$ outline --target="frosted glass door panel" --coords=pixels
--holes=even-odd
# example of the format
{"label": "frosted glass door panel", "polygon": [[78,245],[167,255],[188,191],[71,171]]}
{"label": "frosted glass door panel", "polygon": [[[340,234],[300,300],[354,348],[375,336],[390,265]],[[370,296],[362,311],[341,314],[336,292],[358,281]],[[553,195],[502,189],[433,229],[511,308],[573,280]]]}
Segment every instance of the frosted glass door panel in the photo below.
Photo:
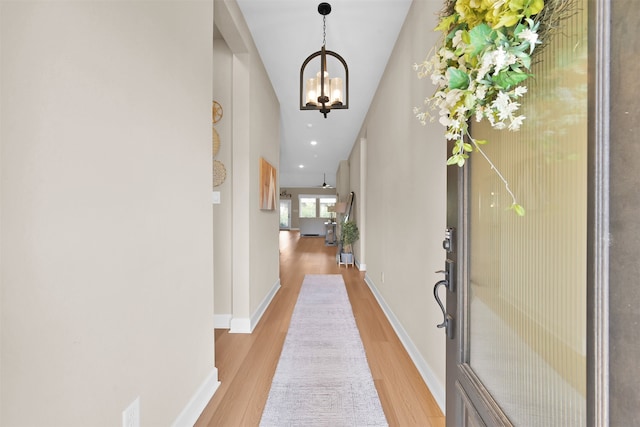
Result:
{"label": "frosted glass door panel", "polygon": [[492,131],[488,125],[472,123],[472,137],[491,141],[481,147],[508,181],[519,202],[527,211],[523,218],[508,209],[512,202],[503,184],[487,162],[477,152],[473,155],[470,180],[470,289],[467,315],[472,319],[469,326],[469,364],[515,426],[580,426],[586,423],[586,338],[587,86],[586,0],[580,10],[542,52],[532,70],[536,78],[527,82],[529,90],[523,101],[522,112],[527,118],[520,132]]}

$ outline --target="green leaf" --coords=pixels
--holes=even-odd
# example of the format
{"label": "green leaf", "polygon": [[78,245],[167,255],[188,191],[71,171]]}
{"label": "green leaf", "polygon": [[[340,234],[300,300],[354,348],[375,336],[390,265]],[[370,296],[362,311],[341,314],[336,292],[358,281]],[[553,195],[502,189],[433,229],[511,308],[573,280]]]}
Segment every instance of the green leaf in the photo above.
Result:
{"label": "green leaf", "polygon": [[519,23],[514,30],[514,36],[516,36],[517,37],[523,30],[527,28],[524,24],[520,23]]}
{"label": "green leaf", "polygon": [[522,17],[521,15],[513,14],[506,14],[501,17],[501,18],[499,22],[494,26],[495,29],[503,27],[510,27],[515,25],[519,22]]}
{"label": "green leaf", "polygon": [[472,145],[468,143],[464,143],[463,146],[465,151],[468,152],[472,152],[473,150],[473,149]]}
{"label": "green leaf", "polygon": [[[515,56],[518,57],[523,66],[527,68],[528,70],[531,66],[531,58],[528,53],[519,51],[514,51]],[[524,43],[521,46],[528,48],[529,43]]]}
{"label": "green leaf", "polygon": [[470,40],[469,45],[469,52],[472,56],[476,56],[482,51],[490,44],[492,44],[496,36],[491,32],[493,32],[490,26],[486,22],[478,25],[469,31]]}
{"label": "green leaf", "polygon": [[435,31],[449,31],[451,25],[455,22],[457,18],[457,14],[453,14],[442,19],[438,25],[434,30]]}
{"label": "green leaf", "polygon": [[454,155],[456,156],[452,156],[447,159],[447,165],[451,165],[459,163],[458,162],[458,155]]}
{"label": "green leaf", "polygon": [[526,73],[512,71],[506,70],[502,70],[498,75],[493,77],[494,83],[499,86],[503,89],[508,90],[512,87],[517,85],[522,82],[526,80],[530,75]]}
{"label": "green leaf", "polygon": [[475,143],[479,145],[484,145],[488,143],[488,141],[486,140],[481,140],[477,139],[476,138]]}
{"label": "green leaf", "polygon": [[470,80],[468,75],[464,72],[458,69],[453,67],[449,67],[447,71],[449,75],[449,87],[452,89],[467,89]]}
{"label": "green leaf", "polygon": [[513,203],[510,209],[514,210],[517,215],[523,217],[521,216],[525,216],[525,209],[520,205],[516,203]]}
{"label": "green leaf", "polygon": [[464,98],[464,106],[469,110],[473,110],[478,99],[474,96],[473,92],[467,91]]}
{"label": "green leaf", "polygon": [[538,14],[543,8],[544,6],[544,0],[531,0],[528,5],[527,9],[525,11],[525,15],[528,17]]}
{"label": "green leaf", "polygon": [[453,26],[449,32],[446,37],[446,40],[450,41],[451,40],[455,37],[457,31],[462,29],[463,31],[466,27],[466,24],[458,24],[454,26]]}
{"label": "green leaf", "polygon": [[470,44],[471,40],[471,38],[468,31],[464,30],[466,31],[463,31],[461,37],[462,41],[466,44]]}

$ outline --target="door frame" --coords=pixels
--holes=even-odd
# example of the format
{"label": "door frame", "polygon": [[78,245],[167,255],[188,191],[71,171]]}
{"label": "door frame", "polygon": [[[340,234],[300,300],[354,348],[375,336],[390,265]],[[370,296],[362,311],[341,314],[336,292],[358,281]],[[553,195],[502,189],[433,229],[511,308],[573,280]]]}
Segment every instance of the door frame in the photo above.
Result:
{"label": "door frame", "polygon": [[609,211],[610,165],[609,157],[610,147],[609,129],[610,123],[611,74],[610,70],[611,52],[611,0],[588,0],[588,14],[589,76],[588,119],[588,183],[587,228],[587,419],[588,426],[609,426],[609,277],[610,215]]}

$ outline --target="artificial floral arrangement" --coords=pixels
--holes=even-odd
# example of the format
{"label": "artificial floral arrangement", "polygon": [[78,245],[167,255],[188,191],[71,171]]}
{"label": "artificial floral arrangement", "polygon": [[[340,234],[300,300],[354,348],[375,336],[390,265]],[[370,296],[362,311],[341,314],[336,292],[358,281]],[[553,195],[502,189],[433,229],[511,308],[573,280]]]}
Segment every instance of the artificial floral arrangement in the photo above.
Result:
{"label": "artificial floral arrangement", "polygon": [[[443,32],[442,46],[432,56],[413,66],[419,78],[430,77],[436,88],[435,94],[424,101],[433,110],[439,110],[439,122],[446,127],[446,139],[455,142],[447,164],[462,167],[472,151],[477,151],[486,159],[503,183],[512,200],[511,209],[522,217],[526,211],[518,202],[507,181],[480,147],[488,141],[471,138],[468,127],[471,119],[478,121],[486,119],[494,129],[516,131],[520,129],[526,117],[518,113],[520,101],[528,89],[522,83],[532,76],[530,71],[533,55],[544,38],[557,28],[560,21],[571,15],[575,0],[445,0],[445,6],[441,14],[439,23],[435,30]],[[428,118],[434,120],[433,114],[414,107],[414,113],[423,125]]]}

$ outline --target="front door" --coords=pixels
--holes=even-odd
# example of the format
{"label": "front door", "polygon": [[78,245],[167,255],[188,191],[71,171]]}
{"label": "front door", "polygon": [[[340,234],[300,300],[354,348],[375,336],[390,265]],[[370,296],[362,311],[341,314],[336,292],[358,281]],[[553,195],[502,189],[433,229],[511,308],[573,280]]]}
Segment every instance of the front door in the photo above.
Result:
{"label": "front door", "polygon": [[281,199],[279,205],[279,214],[280,218],[279,223],[279,229],[291,229],[291,199]]}
{"label": "front door", "polygon": [[446,276],[434,292],[441,298],[446,297],[446,313],[442,326],[447,332],[447,426],[587,426],[587,283],[588,141],[588,89],[587,0],[579,1],[575,15],[563,23],[563,27],[545,47],[532,71],[536,78],[527,81],[529,91],[523,100],[522,111],[527,118],[520,132],[494,131],[488,124],[473,122],[471,132],[474,138],[490,141],[481,148],[504,177],[527,214],[521,218],[508,208],[513,202],[498,174],[480,153],[474,152],[465,167],[450,166],[448,173],[448,228],[445,235]]}

